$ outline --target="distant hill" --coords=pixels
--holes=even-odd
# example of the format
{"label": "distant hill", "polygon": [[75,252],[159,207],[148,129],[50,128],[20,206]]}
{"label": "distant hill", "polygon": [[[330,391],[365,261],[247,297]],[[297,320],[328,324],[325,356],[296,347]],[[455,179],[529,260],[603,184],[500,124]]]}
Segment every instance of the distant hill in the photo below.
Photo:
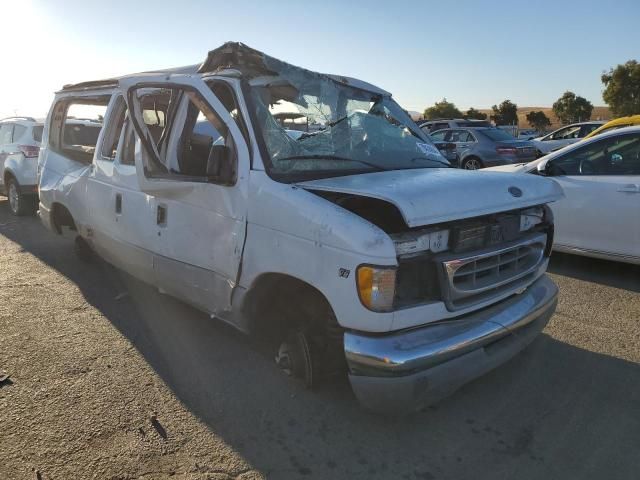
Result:
{"label": "distant hill", "polygon": [[[561,126],[561,124],[553,112],[552,108],[548,107],[519,107],[518,110],[519,128],[528,128],[529,125],[526,119],[527,114],[532,111],[543,111],[552,122],[550,129],[555,129]],[[606,121],[611,119],[612,117],[608,107],[604,106],[595,106],[593,110],[591,120],[602,120]],[[490,109],[481,109],[480,111],[490,116],[494,112]]]}

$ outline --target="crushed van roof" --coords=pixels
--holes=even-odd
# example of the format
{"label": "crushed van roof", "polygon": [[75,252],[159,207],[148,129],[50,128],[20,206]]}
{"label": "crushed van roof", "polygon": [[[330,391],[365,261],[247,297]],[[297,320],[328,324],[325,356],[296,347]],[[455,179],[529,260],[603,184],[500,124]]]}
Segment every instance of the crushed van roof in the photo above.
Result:
{"label": "crushed van roof", "polygon": [[[81,90],[87,90],[102,89],[117,86],[120,79],[131,75],[124,75],[122,76],[114,77],[103,79],[82,82],[74,84],[65,84],[61,90],[63,92]],[[145,74],[159,73],[176,74],[184,74],[197,73],[200,65],[196,64],[193,65],[164,69],[140,72],[136,75]]]}
{"label": "crushed van roof", "polygon": [[[338,83],[365,90],[380,95],[390,96],[390,93],[376,86],[358,79],[340,75],[326,74],[315,72],[289,64],[283,61],[252,48],[240,42],[228,42],[213,50],[209,51],[205,61],[201,64],[143,72],[138,74],[166,73],[174,74],[216,73],[228,69],[238,70],[244,77],[251,78],[267,75],[273,75],[283,71],[296,70],[327,77]],[[126,77],[124,76],[65,85],[61,92],[101,89],[117,86],[119,79]]]}

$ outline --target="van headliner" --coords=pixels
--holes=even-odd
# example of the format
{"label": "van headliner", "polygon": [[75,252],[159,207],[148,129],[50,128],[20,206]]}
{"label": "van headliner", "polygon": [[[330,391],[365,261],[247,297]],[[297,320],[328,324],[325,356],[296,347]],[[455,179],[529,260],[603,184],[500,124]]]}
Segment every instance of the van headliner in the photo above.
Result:
{"label": "van headliner", "polygon": [[[340,75],[318,73],[299,67],[290,64],[252,48],[240,42],[226,42],[221,46],[208,52],[206,60],[201,64],[142,72],[135,75],[158,73],[176,74],[217,73],[227,69],[233,69],[239,71],[244,77],[249,79],[258,77],[284,74],[297,72],[311,74],[327,78],[337,83],[364,90],[376,94],[390,97],[391,93],[362,80]],[[130,76],[129,75],[65,85],[60,92],[91,90],[112,87],[116,87],[119,79]]]}

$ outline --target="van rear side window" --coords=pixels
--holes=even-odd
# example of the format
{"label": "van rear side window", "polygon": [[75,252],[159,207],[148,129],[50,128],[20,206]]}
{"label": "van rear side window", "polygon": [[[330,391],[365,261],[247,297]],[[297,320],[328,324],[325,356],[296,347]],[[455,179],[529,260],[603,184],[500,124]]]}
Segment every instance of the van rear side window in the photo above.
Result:
{"label": "van rear side window", "polygon": [[62,153],[73,160],[88,163],[92,161],[103,122],[110,96],[100,96],[98,97],[83,97],[61,100],[55,107],[51,125],[50,144],[53,149]]}

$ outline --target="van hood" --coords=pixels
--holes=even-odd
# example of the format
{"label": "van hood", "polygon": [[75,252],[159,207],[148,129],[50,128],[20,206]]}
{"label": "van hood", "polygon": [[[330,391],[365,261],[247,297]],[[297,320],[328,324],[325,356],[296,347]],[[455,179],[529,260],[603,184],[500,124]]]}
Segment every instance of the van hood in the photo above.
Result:
{"label": "van hood", "polygon": [[562,187],[549,179],[535,175],[509,174],[498,172],[483,172],[454,169],[408,169],[355,175],[301,182],[296,185],[310,191],[323,191],[344,193],[374,198],[386,201],[396,206],[409,227],[415,227],[478,216],[556,201],[563,196]]}

